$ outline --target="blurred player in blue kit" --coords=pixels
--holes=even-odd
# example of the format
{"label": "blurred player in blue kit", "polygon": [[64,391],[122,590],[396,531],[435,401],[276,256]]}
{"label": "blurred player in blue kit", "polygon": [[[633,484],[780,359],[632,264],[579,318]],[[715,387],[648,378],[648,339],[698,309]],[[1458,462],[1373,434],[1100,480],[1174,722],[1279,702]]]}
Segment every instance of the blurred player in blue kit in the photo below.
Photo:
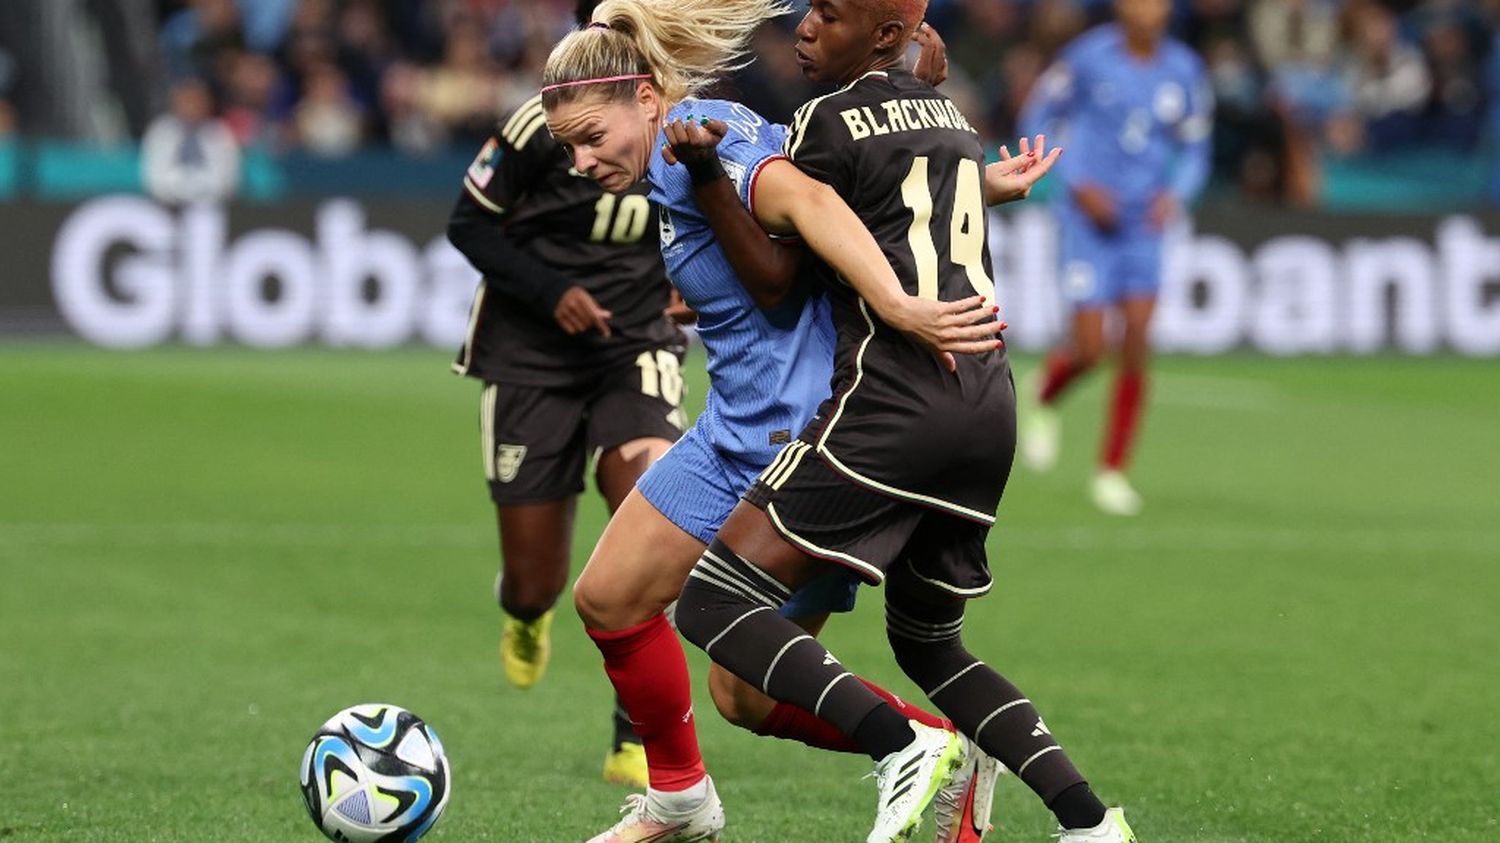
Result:
{"label": "blurred player in blue kit", "polygon": [[1211,91],[1200,59],[1185,45],[1166,36],[1170,0],[1116,0],[1117,22],[1097,27],[1072,42],[1038,82],[1020,116],[1024,133],[1054,130],[1070,151],[1058,167],[1060,193],[1054,205],[1060,226],[1061,291],[1072,307],[1071,339],[1049,355],[1037,387],[1024,395],[1020,446],[1024,463],[1036,471],[1049,471],[1057,461],[1061,432],[1054,402],[1106,354],[1106,315],[1116,310],[1123,319],[1117,375],[1091,495],[1097,507],[1112,514],[1133,515],[1142,510],[1142,499],[1124,475],[1146,396],[1150,323],[1161,281],[1164,231],[1200,193],[1210,169]]}

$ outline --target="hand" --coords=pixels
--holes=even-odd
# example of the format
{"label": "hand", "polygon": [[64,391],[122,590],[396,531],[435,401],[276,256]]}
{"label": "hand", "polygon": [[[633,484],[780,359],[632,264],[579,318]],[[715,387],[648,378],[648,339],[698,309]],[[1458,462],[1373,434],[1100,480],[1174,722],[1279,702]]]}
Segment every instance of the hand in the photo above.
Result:
{"label": "hand", "polygon": [[698,163],[708,163],[717,159],[716,147],[726,135],[728,127],[724,122],[712,119],[679,121],[671,121],[664,129],[667,141],[662,150],[664,160],[670,165],[681,163],[688,166]]}
{"label": "hand", "polygon": [[945,43],[936,30],[924,21],[918,25],[914,38],[920,49],[913,71],[917,78],[935,87],[945,81],[948,76],[948,61]]}
{"label": "hand", "polygon": [[1104,188],[1094,185],[1081,185],[1073,189],[1073,197],[1080,209],[1093,223],[1099,229],[1106,232],[1116,230],[1118,223],[1117,208],[1113,196]]}
{"label": "hand", "polygon": [[1050,171],[1063,150],[1059,147],[1047,152],[1045,135],[1038,134],[1033,143],[1024,137],[1019,140],[1019,155],[1013,157],[1004,145],[999,148],[1000,161],[986,166],[984,179],[987,204],[993,205],[1027,198],[1033,186]]}
{"label": "hand", "polygon": [[608,322],[613,316],[611,312],[600,307],[596,300],[586,290],[579,286],[572,286],[564,293],[554,310],[554,318],[566,334],[575,336],[590,330],[597,330],[604,338],[612,336]]}
{"label": "hand", "polygon": [[675,323],[681,325],[695,324],[699,318],[697,312],[687,305],[678,290],[672,288],[670,295],[669,305],[663,310],[664,315]]}
{"label": "hand", "polygon": [[956,371],[955,353],[978,354],[1003,348],[1004,344],[998,335],[1008,326],[996,317],[999,311],[998,306],[985,306],[985,297],[975,296],[957,302],[943,302],[906,295],[901,301],[895,313],[881,316],[890,326],[915,338],[937,356],[949,372]]}
{"label": "hand", "polygon": [[1148,219],[1153,228],[1159,231],[1164,229],[1180,213],[1181,209],[1176,197],[1167,191],[1155,195],[1148,212]]}

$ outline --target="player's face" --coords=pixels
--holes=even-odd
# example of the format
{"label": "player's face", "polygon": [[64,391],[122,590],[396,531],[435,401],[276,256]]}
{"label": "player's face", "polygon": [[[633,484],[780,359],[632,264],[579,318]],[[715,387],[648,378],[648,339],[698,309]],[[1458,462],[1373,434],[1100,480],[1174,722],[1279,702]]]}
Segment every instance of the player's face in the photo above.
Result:
{"label": "player's face", "polygon": [[1154,40],[1162,36],[1166,30],[1171,9],[1170,0],[1116,0],[1116,13],[1121,26],[1136,37]]}
{"label": "player's face", "polygon": [[843,81],[858,75],[870,61],[880,35],[880,24],[869,3],[858,0],[814,0],[797,28],[796,58],[804,76],[815,81]]}
{"label": "player's face", "polygon": [[547,111],[548,129],[569,154],[577,171],[593,179],[610,193],[623,193],[645,178],[659,124],[657,100],[650,85],[642,83],[648,95],[643,97],[639,88],[637,99],[630,101],[609,100],[601,96],[585,96]]}

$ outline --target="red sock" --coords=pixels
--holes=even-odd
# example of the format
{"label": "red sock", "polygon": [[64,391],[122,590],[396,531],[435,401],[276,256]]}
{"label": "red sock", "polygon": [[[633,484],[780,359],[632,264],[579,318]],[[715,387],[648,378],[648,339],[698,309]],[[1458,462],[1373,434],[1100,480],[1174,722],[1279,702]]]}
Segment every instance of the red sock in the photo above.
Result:
{"label": "red sock", "polygon": [[650,787],[661,791],[682,791],[701,781],[706,773],[698,745],[693,720],[691,686],[684,654],[676,632],[662,613],[645,622],[618,632],[586,630],[604,656],[605,669],[645,748],[649,770]]}
{"label": "red sock", "polygon": [[1124,371],[1117,376],[1103,453],[1101,457],[1104,467],[1110,470],[1123,470],[1128,461],[1133,440],[1136,432],[1145,390],[1145,376],[1142,372]]}
{"label": "red sock", "polygon": [[1051,404],[1075,378],[1081,373],[1082,369],[1074,364],[1070,355],[1063,350],[1056,350],[1049,354],[1045,364],[1046,373],[1039,399],[1043,404]]}
{"label": "red sock", "polygon": [[[834,725],[797,706],[779,702],[762,724],[755,730],[756,734],[798,741],[812,747],[841,752],[861,754],[864,750]],[[892,693],[860,677],[863,684],[886,701],[906,718],[937,728],[954,731],[953,724],[903,700]]]}

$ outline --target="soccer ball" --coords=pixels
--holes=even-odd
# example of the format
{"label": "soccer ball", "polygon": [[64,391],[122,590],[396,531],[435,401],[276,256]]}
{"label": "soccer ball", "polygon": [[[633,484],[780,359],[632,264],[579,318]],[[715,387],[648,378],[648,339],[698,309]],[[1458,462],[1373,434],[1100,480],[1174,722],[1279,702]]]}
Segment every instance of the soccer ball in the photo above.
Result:
{"label": "soccer ball", "polygon": [[344,709],[323,724],[308,746],[301,763],[300,782],[305,805],[316,826],[329,838],[347,843],[411,843],[427,832],[440,817],[448,801],[450,772],[442,744],[430,726],[410,712],[391,704],[365,704]]}

